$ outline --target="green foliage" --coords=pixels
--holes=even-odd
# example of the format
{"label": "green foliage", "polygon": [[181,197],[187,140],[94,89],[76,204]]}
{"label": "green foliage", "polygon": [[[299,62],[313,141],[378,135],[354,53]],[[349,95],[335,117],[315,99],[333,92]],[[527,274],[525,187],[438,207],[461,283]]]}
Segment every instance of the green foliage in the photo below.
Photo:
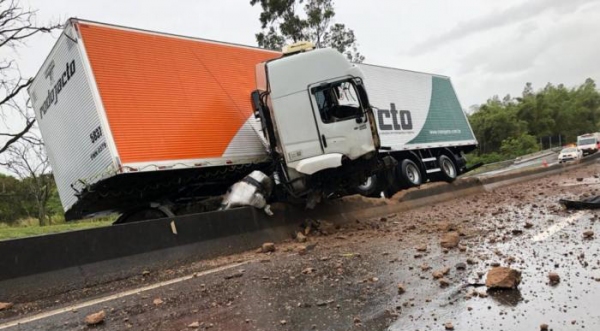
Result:
{"label": "green foliage", "polygon": [[501,154],[510,158],[514,158],[518,156],[533,153],[540,150],[540,147],[535,137],[531,135],[527,134],[521,134],[519,137],[509,138],[503,141],[500,148]]}
{"label": "green foliage", "polygon": [[[38,217],[38,207],[35,200],[34,194],[30,189],[30,184],[31,178],[27,178],[20,180],[13,177],[0,174],[0,223],[12,225],[17,225],[19,220]],[[51,225],[60,222],[64,222],[63,210],[58,195],[57,189],[52,175],[42,175],[49,176],[47,182],[50,186],[49,191],[49,199],[46,211]]]}
{"label": "green foliage", "polygon": [[352,29],[347,28],[344,24],[332,22],[335,15],[334,4],[333,0],[251,0],[250,5],[260,4],[263,11],[259,18],[261,25],[262,31],[256,34],[258,46],[279,51],[286,44],[306,40],[313,42],[317,48],[328,47],[334,48],[347,56],[349,60],[359,63],[364,61],[364,57],[358,51],[356,38]]}
{"label": "green foliage", "polygon": [[31,222],[23,222],[25,223],[11,226],[4,225],[0,222],[0,240],[12,239],[24,237],[55,233],[105,226],[109,226],[114,222],[114,218],[104,218],[102,219],[98,219],[81,221],[50,225],[41,227],[35,225],[38,225],[36,219],[31,219]]}
{"label": "green foliage", "polygon": [[490,153],[478,155],[474,153],[467,155],[468,166],[471,166],[480,163],[486,164],[498,162],[503,161],[508,159],[509,158],[505,156],[495,152]]}
{"label": "green foliage", "polygon": [[540,138],[555,137],[553,141],[558,142],[557,138],[560,134],[563,144],[576,141],[576,137],[584,133],[597,132],[600,128],[600,95],[593,80],[588,78],[582,85],[572,88],[567,88],[561,84],[555,86],[551,84],[536,92],[531,83],[527,83],[521,96],[513,99],[509,94],[501,100],[496,96],[490,99],[484,104],[476,108],[468,117],[479,144],[476,158],[489,161],[484,163],[494,162],[537,151],[541,148],[539,144]]}

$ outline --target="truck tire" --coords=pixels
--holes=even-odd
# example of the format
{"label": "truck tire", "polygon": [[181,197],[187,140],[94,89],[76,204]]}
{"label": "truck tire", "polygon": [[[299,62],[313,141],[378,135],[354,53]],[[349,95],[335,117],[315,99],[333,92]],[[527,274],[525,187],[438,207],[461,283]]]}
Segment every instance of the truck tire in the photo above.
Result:
{"label": "truck tire", "polygon": [[379,197],[380,193],[381,193],[379,187],[379,181],[378,176],[375,174],[369,177],[368,177],[366,181],[362,184],[356,187],[355,188],[355,192],[358,194],[368,197]]}
{"label": "truck tire", "polygon": [[439,156],[438,161],[441,171],[441,179],[447,182],[452,182],[456,179],[458,174],[455,162],[449,157],[447,155],[443,154]]}
{"label": "truck tire", "polygon": [[404,159],[400,164],[398,168],[401,181],[408,188],[421,185],[423,181],[423,178],[419,167],[413,161],[409,159]]}

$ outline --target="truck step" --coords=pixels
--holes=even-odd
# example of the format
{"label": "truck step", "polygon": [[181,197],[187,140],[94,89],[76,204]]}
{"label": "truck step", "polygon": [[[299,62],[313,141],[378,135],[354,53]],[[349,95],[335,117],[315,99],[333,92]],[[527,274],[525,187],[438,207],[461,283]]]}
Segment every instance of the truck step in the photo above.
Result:
{"label": "truck step", "polygon": [[442,170],[439,168],[434,168],[432,169],[425,170],[427,171],[425,172],[429,174],[430,173],[440,172]]}
{"label": "truck step", "polygon": [[422,161],[424,162],[428,162],[435,161],[436,159],[435,157],[432,157],[428,158],[423,158]]}

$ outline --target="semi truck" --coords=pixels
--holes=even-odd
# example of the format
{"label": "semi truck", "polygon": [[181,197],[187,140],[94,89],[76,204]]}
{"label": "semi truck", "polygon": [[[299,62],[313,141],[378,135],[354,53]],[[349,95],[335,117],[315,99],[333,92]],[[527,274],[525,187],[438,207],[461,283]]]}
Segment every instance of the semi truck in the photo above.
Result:
{"label": "semi truck", "polygon": [[593,133],[589,133],[581,135],[577,137],[577,147],[582,151],[584,156],[587,155],[592,154],[597,152],[600,146],[600,132]]}
{"label": "semi truck", "polygon": [[125,27],[78,19],[70,19],[28,90],[68,221],[115,212],[121,214],[117,223],[159,218],[224,208],[223,196],[239,183],[251,186],[268,200],[300,203],[311,206],[322,200],[358,193],[369,196],[390,195],[403,188],[419,185],[429,180],[452,180],[466,171],[464,154],[477,145],[449,79],[445,77],[374,66],[353,64],[337,51],[330,49],[311,49],[309,44],[294,45],[283,52]]}

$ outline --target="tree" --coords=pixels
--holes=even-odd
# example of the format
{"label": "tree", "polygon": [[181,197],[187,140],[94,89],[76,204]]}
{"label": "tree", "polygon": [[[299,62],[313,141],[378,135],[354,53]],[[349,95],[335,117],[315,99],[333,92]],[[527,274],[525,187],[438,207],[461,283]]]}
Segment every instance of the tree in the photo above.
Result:
{"label": "tree", "polygon": [[47,206],[51,195],[54,182],[50,172],[50,167],[48,159],[42,144],[38,143],[31,143],[25,140],[21,140],[12,144],[7,149],[6,153],[8,154],[7,161],[0,163],[20,179],[25,186],[28,194],[34,202],[37,209],[37,215],[40,225],[49,225]]}
{"label": "tree", "polygon": [[513,98],[507,96],[501,100],[497,97],[488,100],[485,104],[472,109],[469,120],[479,143],[479,156],[489,159],[509,158],[534,151],[539,148],[538,144],[539,140],[565,143],[574,143],[577,136],[585,133],[596,132],[600,130],[600,94],[594,81],[588,77],[583,84],[573,88],[567,88],[562,84],[554,85],[549,83],[541,90],[535,91],[531,83],[526,83],[521,97]]}
{"label": "tree", "polygon": [[[14,144],[21,139],[28,139],[28,133],[34,125],[35,120],[28,102],[21,98],[27,87],[31,85],[33,78],[24,78],[21,74],[14,58],[0,59],[0,120],[4,123],[0,127],[0,154],[5,152]],[[35,12],[20,6],[18,0],[0,0],[0,53],[5,54],[15,54],[16,49],[23,45],[29,37],[39,33],[48,33],[61,26],[57,24],[45,26],[37,25],[35,18]],[[8,122],[22,122],[16,129]]]}
{"label": "tree", "polygon": [[507,139],[502,142],[500,149],[501,153],[505,156],[509,158],[513,158],[522,155],[533,153],[539,150],[540,146],[537,141],[536,137],[526,134],[522,134],[516,137]]}
{"label": "tree", "polygon": [[[317,48],[329,47],[337,49],[341,53],[347,56],[349,60],[359,63],[364,61],[364,56],[359,53],[356,38],[353,30],[340,23],[332,23],[335,13],[333,0],[251,0],[249,4],[253,6],[259,3],[263,11],[260,16],[262,31],[256,34],[256,39],[260,47],[276,50],[280,50],[285,44],[306,40],[313,42]],[[301,6],[303,12],[299,13]]]}
{"label": "tree", "polygon": [[29,207],[28,195],[24,189],[21,181],[12,176],[7,176],[0,173],[0,221],[9,224],[16,222],[18,219],[28,217]]}

